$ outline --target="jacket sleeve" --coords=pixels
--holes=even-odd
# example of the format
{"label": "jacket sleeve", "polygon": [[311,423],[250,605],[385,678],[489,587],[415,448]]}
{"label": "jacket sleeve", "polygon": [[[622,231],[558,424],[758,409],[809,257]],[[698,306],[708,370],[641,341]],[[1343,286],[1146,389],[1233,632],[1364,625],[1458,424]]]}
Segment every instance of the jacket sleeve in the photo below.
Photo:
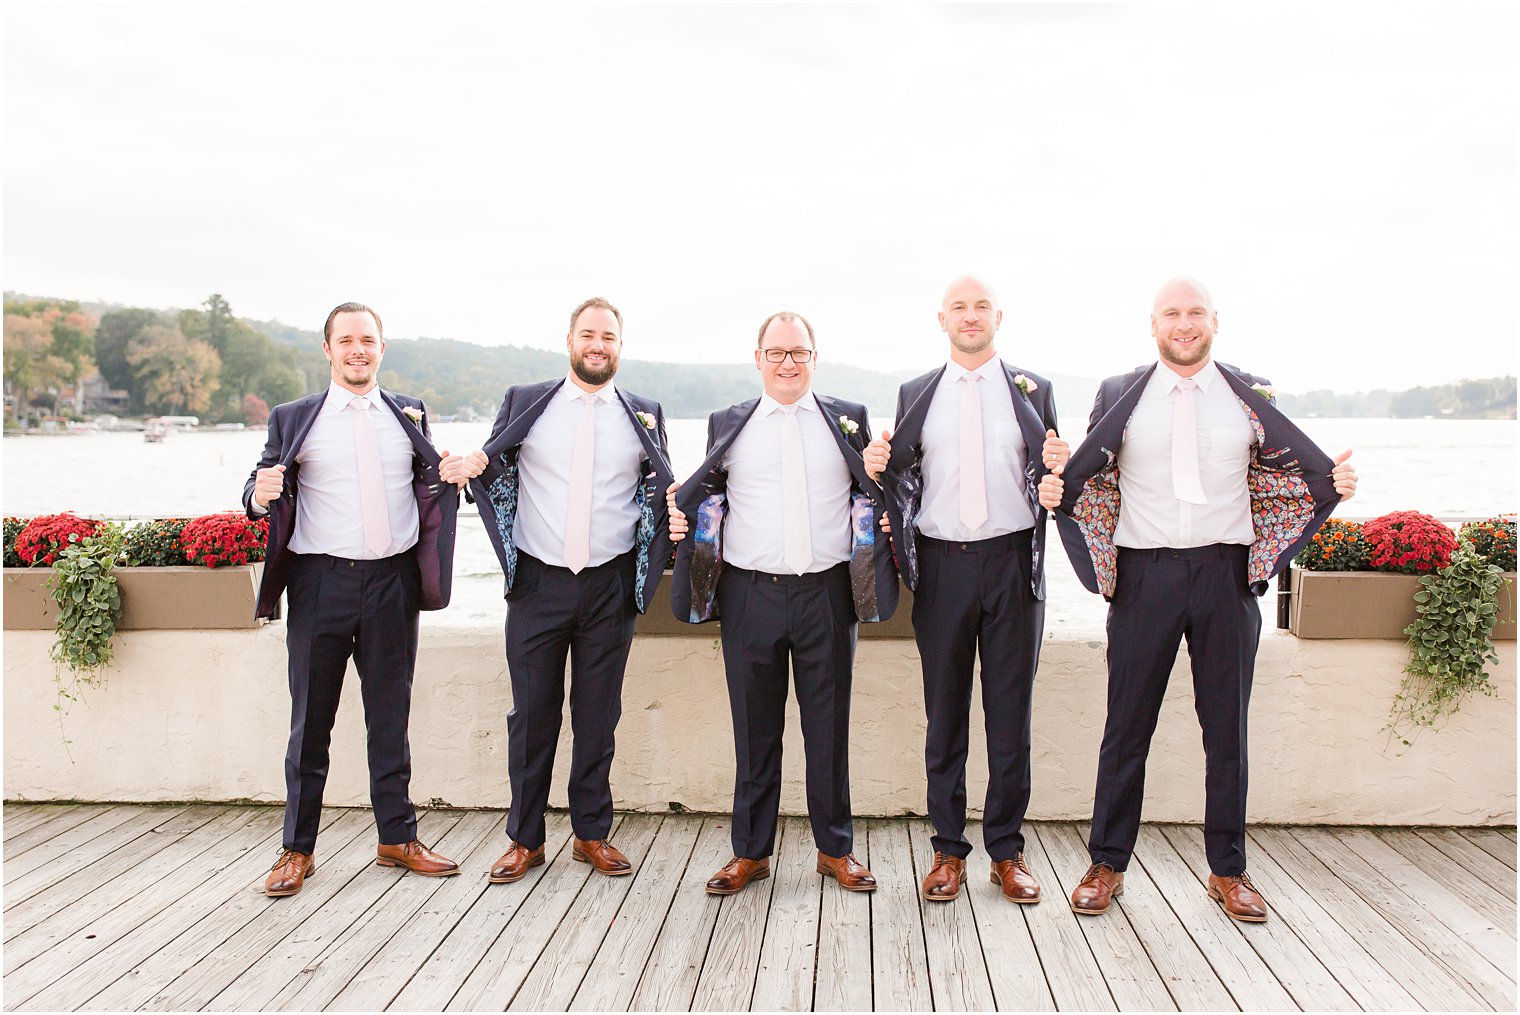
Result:
{"label": "jacket sleeve", "polygon": [[278,463],[283,449],[283,440],[280,430],[281,413],[277,410],[269,416],[268,434],[265,448],[258,462],[250,473],[245,485],[242,502],[248,517],[255,520],[267,516],[268,510],[256,510],[253,500],[254,489],[258,471],[262,469],[269,468]]}

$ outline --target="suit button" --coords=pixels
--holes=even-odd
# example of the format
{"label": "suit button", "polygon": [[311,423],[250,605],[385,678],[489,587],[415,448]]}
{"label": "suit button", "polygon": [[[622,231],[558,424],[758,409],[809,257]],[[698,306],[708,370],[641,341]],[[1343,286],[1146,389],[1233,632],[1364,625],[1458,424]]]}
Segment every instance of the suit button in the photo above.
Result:
{"label": "suit button", "polygon": [[779,577],[772,574],[771,579],[774,585],[779,583]]}
{"label": "suit button", "polygon": [[355,567],[356,566],[354,561],[348,561],[348,567],[351,569]]}
{"label": "suit button", "polygon": [[960,547],[962,551],[969,551],[969,545],[965,543],[961,543]]}

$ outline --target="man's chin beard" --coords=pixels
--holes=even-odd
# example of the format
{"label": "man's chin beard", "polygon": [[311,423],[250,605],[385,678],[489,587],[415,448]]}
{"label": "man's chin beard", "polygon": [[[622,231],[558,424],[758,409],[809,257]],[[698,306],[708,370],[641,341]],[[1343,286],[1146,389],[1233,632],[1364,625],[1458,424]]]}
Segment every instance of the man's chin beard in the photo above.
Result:
{"label": "man's chin beard", "polygon": [[968,354],[976,354],[984,351],[991,346],[994,338],[993,334],[984,331],[975,336],[974,340],[965,336],[956,336],[952,338],[952,343],[958,351]]}
{"label": "man's chin beard", "polygon": [[1177,352],[1169,343],[1161,347],[1161,358],[1166,362],[1175,366],[1194,366],[1206,361],[1209,357],[1211,352],[1211,340],[1199,340],[1194,346],[1190,355],[1179,356]]}
{"label": "man's chin beard", "polygon": [[587,366],[583,361],[579,360],[572,363],[572,370],[579,379],[587,384],[599,386],[605,384],[615,376],[617,369],[617,363],[613,360],[609,360],[604,368],[598,371]]}

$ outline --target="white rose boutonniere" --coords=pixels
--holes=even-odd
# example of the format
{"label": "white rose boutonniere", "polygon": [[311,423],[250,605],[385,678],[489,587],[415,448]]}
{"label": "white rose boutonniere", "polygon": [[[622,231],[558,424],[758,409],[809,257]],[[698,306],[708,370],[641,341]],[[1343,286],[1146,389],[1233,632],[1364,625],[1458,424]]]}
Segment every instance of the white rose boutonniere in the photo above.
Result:
{"label": "white rose boutonniere", "polygon": [[845,414],[839,415],[838,424],[839,428],[842,434],[846,436],[853,436],[859,432],[859,425]]}
{"label": "white rose boutonniere", "polygon": [[1268,401],[1273,402],[1276,398],[1276,388],[1269,384],[1255,384],[1252,389]]}
{"label": "white rose boutonniere", "polygon": [[420,425],[423,418],[423,411],[413,406],[403,406],[402,411],[405,416],[415,424]]}
{"label": "white rose boutonniere", "polygon": [[1032,393],[1038,389],[1037,383],[1024,374],[1021,373],[1014,376],[1014,385],[1027,395]]}
{"label": "white rose boutonniere", "polygon": [[656,429],[657,422],[654,416],[650,413],[642,411],[635,411],[634,416],[641,425],[647,430],[652,430]]}

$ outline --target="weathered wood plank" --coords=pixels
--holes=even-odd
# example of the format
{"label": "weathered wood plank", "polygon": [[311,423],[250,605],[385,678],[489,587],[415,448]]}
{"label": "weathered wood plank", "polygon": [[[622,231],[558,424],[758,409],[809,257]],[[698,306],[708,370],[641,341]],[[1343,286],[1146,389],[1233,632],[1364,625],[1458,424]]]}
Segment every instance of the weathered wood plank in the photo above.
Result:
{"label": "weathered wood plank", "polygon": [[[1096,917],[1080,917],[1070,912],[1070,892],[1091,863],[1086,844],[1073,824],[1042,823],[1035,827],[1025,823],[1026,853],[1044,852],[1045,863],[1036,869],[1042,888],[1041,910],[1047,907],[1073,922],[1085,939],[1096,964],[1094,969],[1104,980],[1116,1006],[1121,1010],[1177,1011],[1177,1005],[1161,972],[1157,969],[1122,905],[1128,894],[1109,913]],[[1228,994],[1220,987],[1214,1000],[1229,1003]],[[1051,870],[1051,880],[1045,880],[1044,870]],[[1197,965],[1207,968],[1199,954]],[[1042,949],[1042,959],[1049,949]]]}
{"label": "weathered wood plank", "polygon": [[1509,828],[1502,828],[1497,830],[1501,836],[1507,838],[1512,842],[1516,842],[1517,840],[1516,830],[1513,826]]}
{"label": "weathered wood plank", "polygon": [[864,823],[867,830],[872,869],[881,887],[872,901],[871,914],[872,983],[876,1011],[927,1011],[933,1008],[919,901],[920,881],[916,876],[912,853],[913,845],[906,825],[901,821],[874,819]]}
{"label": "weathered wood plank", "polygon": [[6,883],[6,909],[12,905],[10,882],[66,856],[72,851],[82,849],[94,839],[120,825],[131,823],[131,827],[141,830],[161,822],[164,809],[125,805],[89,807],[90,814],[84,820],[40,841],[35,841],[24,851],[7,848],[4,868]]}
{"label": "weathered wood plank", "polygon": [[65,832],[80,823],[91,820],[107,810],[114,809],[111,805],[59,805],[60,809],[47,820],[34,825],[8,838],[4,844],[5,865],[9,868],[11,861],[37,845]]}
{"label": "weathered wood plank", "polygon": [[[316,855],[317,870],[296,896],[269,899],[262,894],[263,874],[259,874],[225,904],[221,920],[231,917],[236,926],[230,934],[222,927],[192,928],[188,945],[203,956],[147,1001],[143,1007],[153,1010],[178,1010],[204,1008],[276,945],[299,933],[304,922],[360,874],[378,884],[389,884],[388,873],[374,866],[375,842],[372,817],[364,811],[355,814],[369,820],[370,835],[360,831],[335,851],[323,856],[323,842],[319,839]],[[209,951],[201,950],[202,934],[218,938],[218,943]]]}
{"label": "weathered wood plank", "polygon": [[[1230,921],[1302,1010],[1361,1011],[1361,1007],[1282,915],[1276,912],[1273,904],[1278,895],[1278,884],[1264,875],[1264,866],[1258,866],[1252,880],[1272,911],[1266,923],[1250,925]],[[1202,829],[1198,826],[1161,826],[1160,830],[1192,872],[1200,888],[1206,889],[1210,872]]]}
{"label": "weathered wood plank", "polygon": [[1413,865],[1460,899],[1513,941],[1516,933],[1515,925],[1516,909],[1515,901],[1450,857],[1433,843],[1412,831],[1393,829],[1381,829],[1373,833],[1377,839],[1397,852]]}
{"label": "weathered wood plank", "polygon": [[[452,878],[428,878],[405,873],[378,901],[358,917],[317,956],[301,964],[295,975],[272,999],[258,1006],[265,1010],[302,1011],[321,1011],[357,976],[359,971],[390,941],[409,935],[413,917],[437,892],[450,885],[472,879],[481,880],[480,870],[462,871]],[[494,814],[463,812],[457,821],[431,848],[450,858],[466,856],[494,829]],[[326,906],[311,919],[331,922]]]}
{"label": "weathered wood plank", "polygon": [[1131,871],[1137,860],[1169,903],[1239,1007],[1245,1010],[1292,1011],[1298,1008],[1289,994],[1214,901],[1209,898],[1186,864],[1162,834],[1152,826],[1142,826]]}
{"label": "weathered wood plank", "polygon": [[[760,953],[767,927],[767,919],[776,878],[776,858],[772,856],[772,877],[753,883],[738,894],[722,898],[702,969],[699,974],[691,1005],[692,1011],[750,1011]],[[785,830],[783,825],[778,832],[778,850],[784,847]]]}
{"label": "weathered wood plank", "polygon": [[[726,817],[712,816],[704,820],[689,862],[676,888],[670,908],[655,940],[628,1008],[635,1011],[685,1011],[690,1009],[723,900],[705,893],[705,882],[732,856],[730,823]],[[571,1006],[573,1010],[601,1010],[589,1003],[583,1004],[579,994]]]}
{"label": "weathered wood plank", "polygon": [[884,894],[905,892],[913,887],[910,883],[886,883],[873,867],[870,859],[869,828],[858,819],[854,824],[856,857],[878,877],[878,890],[868,896],[842,890],[828,878],[824,879],[813,1003],[813,1011],[871,1011],[873,1006],[871,921],[873,912]]}
{"label": "weathered wood plank", "polygon": [[[1406,895],[1345,843],[1333,836],[1320,836],[1308,828],[1291,828],[1283,832],[1302,845],[1370,907],[1391,924],[1400,935],[1412,942],[1438,963],[1482,1003],[1505,1010],[1515,1005],[1496,984],[1504,977],[1490,962],[1475,954],[1467,944],[1427,910]],[[1515,989],[1512,984],[1508,986],[1510,995]]]}
{"label": "weathered wood plank", "polygon": [[[544,951],[547,940],[561,924],[579,895],[596,875],[588,865],[573,860],[571,847],[567,844],[551,861],[514,917],[487,946],[451,998],[441,1006],[444,1010],[505,1010],[525,978]],[[621,839],[629,818],[624,816],[609,836],[614,842]],[[405,1002],[413,990],[410,984],[392,1005],[399,1009],[410,1008]],[[517,886],[493,886],[492,896]]]}
{"label": "weathered wood plank", "polygon": [[[1011,903],[1002,897],[1000,885],[991,882],[991,860],[986,852],[982,823],[973,821],[966,830],[974,849],[967,862],[967,877],[961,902],[969,904],[978,932],[996,1005],[1000,1010],[1055,1011],[1059,1003],[1051,990],[1060,989],[1070,997],[1084,996],[1112,1010],[1112,1002],[1081,937],[1080,931],[1072,927],[1071,939],[1081,946],[1086,956],[1063,957],[1060,963],[1053,965],[1050,956],[1041,956],[1037,951],[1036,927],[1042,935],[1056,928],[1056,921],[1049,919],[1053,910],[1036,913],[1046,904],[1028,905]],[[1043,888],[1054,875],[1032,825],[1024,826],[1026,859]],[[1086,962],[1088,974],[1097,978],[1096,991],[1091,983],[1056,983],[1074,965]]]}
{"label": "weathered wood plank", "polygon": [[1470,903],[1367,830],[1347,829],[1333,833],[1307,829],[1301,837],[1318,852],[1317,842],[1330,839],[1354,852],[1391,884],[1397,887],[1426,914],[1425,923],[1433,918],[1441,922],[1469,946],[1471,951],[1485,958],[1510,981],[1510,996],[1513,1000],[1516,971],[1515,938],[1496,927],[1494,922],[1475,910]]}
{"label": "weathered wood plank", "polygon": [[666,815],[646,856],[639,865],[632,885],[605,940],[587,966],[581,982],[568,1006],[571,1010],[620,1011],[628,1009],[660,932],[672,909],[675,894],[683,882],[703,824],[699,816]]}
{"label": "weathered wood plank", "polygon": [[1517,847],[1512,836],[1507,836],[1495,829],[1472,829],[1464,828],[1456,831],[1495,858],[1514,869],[1517,865]]}
{"label": "weathered wood plank", "polygon": [[[544,865],[530,868],[523,880],[508,884],[469,884],[472,900],[457,900],[435,919],[448,927],[441,942],[422,941],[406,950],[400,964],[416,970],[385,1006],[408,1013],[443,1009],[506,927],[534,918],[540,881],[552,872],[555,877],[585,866],[570,862],[570,817],[561,811],[550,811],[544,820]],[[348,1010],[375,1010],[358,1002],[364,997],[351,989],[337,996],[330,1007],[344,1006]],[[512,841],[499,833],[496,848],[487,850],[486,872]]]}
{"label": "weathered wood plank", "polygon": [[[242,854],[238,844],[246,845],[243,827],[252,815],[229,808],[219,817],[166,844],[155,856],[165,865],[156,871],[160,880],[149,880],[142,869],[115,879],[74,905],[63,910],[7,944],[7,959],[19,966],[4,978],[8,1004],[13,1007],[57,984],[59,998],[83,1001],[75,995],[93,984],[92,995],[103,983],[80,972],[81,967],[142,926]],[[28,1002],[28,1006],[45,1008],[49,1005]]]}
{"label": "weathered wood plank", "polygon": [[[186,808],[155,808],[134,815],[83,843],[71,847],[64,845],[64,837],[29,851],[22,860],[40,859],[38,865],[26,873],[6,871],[5,888],[5,905],[8,910],[39,892],[117,852],[145,859],[164,840],[158,835],[151,834],[187,812]],[[202,806],[190,812],[201,824],[217,816],[220,809]],[[181,823],[177,826],[187,833],[194,826]],[[89,880],[97,880],[98,870],[90,870]],[[7,932],[16,932],[8,923]]]}
{"label": "weathered wood plank", "polygon": [[[379,948],[324,1007],[331,1012],[379,1012],[387,1006],[445,940],[464,915],[478,903],[489,887],[512,887],[491,885],[485,876],[510,842],[502,833],[502,812],[480,811],[461,820],[454,830],[457,834],[467,821],[481,821],[485,830],[469,851],[449,856],[458,861],[461,874],[452,878],[433,878],[437,888],[396,933]],[[552,843],[556,840],[555,816],[551,813],[547,825]]]}
{"label": "weathered wood plank", "polygon": [[1415,830],[1416,834],[1433,845],[1454,862],[1462,866],[1513,904],[1517,899],[1516,871],[1452,828],[1422,828]]}
{"label": "weathered wood plank", "polygon": [[949,902],[924,900],[918,889],[932,862],[931,829],[927,821],[916,819],[908,822],[915,864],[915,889],[924,930],[927,964],[934,1006],[936,1011],[983,1011],[995,1008],[996,1004],[971,902],[964,889],[960,898]]}
{"label": "weathered wood plank", "polygon": [[[308,915],[298,928],[276,942],[242,971],[204,1006],[217,1011],[258,1011],[271,1007],[271,1002],[299,972],[315,962],[322,953],[339,943],[362,916],[373,907],[381,906],[391,890],[411,874],[402,869],[378,867],[372,853],[369,864],[373,869],[351,879],[328,898],[318,910]],[[460,816],[459,812],[436,816],[430,824],[430,837],[446,838]]]}
{"label": "weathered wood plank", "polygon": [[[493,1009],[497,997],[510,999],[509,1011],[566,1010],[583,982],[585,973],[614,927],[619,937],[629,933],[620,923],[621,910],[642,869],[661,826],[662,816],[651,814],[631,814],[624,818],[617,841],[634,868],[634,874],[611,877],[595,874],[579,894],[547,941],[540,959],[524,970],[520,983],[511,994],[503,992],[491,998]],[[497,983],[506,986],[501,977]]]}
{"label": "weathered wood plank", "polygon": [[73,804],[5,804],[4,808],[3,823],[3,835],[5,842],[25,831],[49,821],[78,806]]}
{"label": "weathered wood plank", "polygon": [[[811,1011],[815,975],[821,901],[822,876],[817,873],[816,851],[807,819],[793,816],[781,819],[780,847],[773,861],[773,877],[775,881],[750,1004],[752,1011]],[[868,899],[857,896],[855,901],[868,910]]]}
{"label": "weathered wood plank", "polygon": [[[153,866],[139,865],[104,884],[72,904],[58,910],[5,943],[6,990],[27,997],[16,984],[28,983],[60,963],[67,963],[82,950],[97,951],[170,903],[206,876],[198,865],[190,863],[236,824],[236,815],[230,814],[207,825],[200,821],[201,815],[179,815],[164,826],[161,847],[152,854]],[[40,968],[20,974],[20,967],[46,956]],[[188,820],[189,830],[179,826]],[[84,871],[75,877],[88,877]]]}
{"label": "weathered wood plank", "polygon": [[[172,903],[112,942],[96,938],[102,947],[81,961],[68,975],[26,1001],[26,1006],[39,1010],[59,1010],[85,1006],[102,1010],[131,1009],[151,995],[155,987],[163,985],[174,974],[168,974],[146,986],[137,972],[139,964],[164,954],[166,946],[224,902],[229,895],[243,887],[251,876],[267,867],[270,842],[277,845],[280,828],[278,812],[270,808],[231,807],[226,810],[242,821],[191,862],[212,874],[193,889],[175,898]],[[133,1004],[124,1003],[134,986],[138,990]]]}

